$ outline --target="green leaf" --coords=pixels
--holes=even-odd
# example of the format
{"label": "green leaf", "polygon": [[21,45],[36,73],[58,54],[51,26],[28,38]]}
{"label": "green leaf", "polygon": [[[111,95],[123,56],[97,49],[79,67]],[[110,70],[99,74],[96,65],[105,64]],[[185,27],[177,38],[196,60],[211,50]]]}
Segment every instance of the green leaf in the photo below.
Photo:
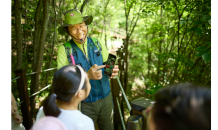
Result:
{"label": "green leaf", "polygon": [[208,22],[211,26],[211,20],[208,20]]}
{"label": "green leaf", "polygon": [[188,29],[187,32],[195,31],[197,28],[198,27],[192,27]]}
{"label": "green leaf", "polygon": [[202,24],[202,28],[204,28],[205,30],[206,26],[203,22]]}
{"label": "green leaf", "polygon": [[111,69],[110,68],[106,68],[105,71],[110,71]]}
{"label": "green leaf", "polygon": [[191,17],[187,19],[190,21],[193,21],[193,18]]}
{"label": "green leaf", "polygon": [[196,51],[203,51],[207,50],[207,47],[205,46],[200,46],[198,47],[197,47]]}
{"label": "green leaf", "polygon": [[202,14],[199,13],[195,13],[194,15],[198,16]]}
{"label": "green leaf", "polygon": [[180,23],[181,25],[186,23],[186,21],[181,20]]}
{"label": "green leaf", "polygon": [[154,89],[150,89],[150,91],[153,95],[155,92],[155,90]]}
{"label": "green leaf", "polygon": [[15,23],[15,20],[12,20],[12,23]]}
{"label": "green leaf", "polygon": [[197,34],[200,35],[202,34],[202,30],[199,28],[197,28],[196,31]]}
{"label": "green leaf", "polygon": [[208,15],[203,15],[203,16],[202,20],[205,21],[207,21],[211,19],[212,18]]}
{"label": "green leaf", "polygon": [[113,69],[113,66],[108,67],[111,69]]}
{"label": "green leaf", "polygon": [[206,65],[210,60],[211,62],[211,53],[209,52],[204,54],[203,53],[202,57],[205,62]]}
{"label": "green leaf", "polygon": [[209,51],[203,51],[201,52],[196,52],[198,53],[194,56],[198,56],[196,57],[201,56],[204,54],[208,52]]}
{"label": "green leaf", "polygon": [[145,90],[145,93],[149,95],[153,95],[152,94],[150,90]]}
{"label": "green leaf", "polygon": [[197,21],[192,24],[197,25],[198,25],[202,23],[202,21]]}
{"label": "green leaf", "polygon": [[207,42],[204,44],[211,44],[211,42]]}

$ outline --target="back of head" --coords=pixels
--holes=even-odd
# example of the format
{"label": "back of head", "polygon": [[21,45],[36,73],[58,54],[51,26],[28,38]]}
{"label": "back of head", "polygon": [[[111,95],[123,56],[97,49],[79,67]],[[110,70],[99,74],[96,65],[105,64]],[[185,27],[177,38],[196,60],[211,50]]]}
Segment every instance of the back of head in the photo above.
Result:
{"label": "back of head", "polygon": [[208,88],[197,86],[194,85],[189,83],[184,83],[186,84],[176,84],[169,87],[166,87],[159,90],[155,95],[155,102],[154,106],[152,110],[152,120],[155,126],[155,130],[209,130],[211,127],[211,90]]}
{"label": "back of head", "polygon": [[[61,112],[59,108],[57,106],[55,102],[56,100],[57,99],[61,101],[67,102],[71,102],[70,101],[77,91],[81,81],[81,72],[78,66],[71,66],[67,65],[69,66],[65,66],[56,71],[53,78],[53,84],[52,82],[51,92],[49,96],[44,100],[43,105],[43,110],[46,116],[53,116],[57,117],[60,113]],[[86,81],[85,81],[82,87],[82,89],[85,89],[86,87]],[[82,71],[84,71],[83,69]],[[83,78],[85,78],[84,76]]]}

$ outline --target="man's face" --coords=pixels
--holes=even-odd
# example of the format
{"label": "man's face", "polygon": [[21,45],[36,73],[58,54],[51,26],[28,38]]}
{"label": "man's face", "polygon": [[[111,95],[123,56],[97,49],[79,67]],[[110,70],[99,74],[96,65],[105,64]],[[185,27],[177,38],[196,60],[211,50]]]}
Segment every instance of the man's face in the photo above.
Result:
{"label": "man's face", "polygon": [[82,42],[81,43],[80,39],[85,40],[85,37],[87,33],[87,28],[85,22],[84,22],[77,24],[68,26],[68,30],[71,36],[72,36],[77,39],[74,39],[75,41],[81,44]]}

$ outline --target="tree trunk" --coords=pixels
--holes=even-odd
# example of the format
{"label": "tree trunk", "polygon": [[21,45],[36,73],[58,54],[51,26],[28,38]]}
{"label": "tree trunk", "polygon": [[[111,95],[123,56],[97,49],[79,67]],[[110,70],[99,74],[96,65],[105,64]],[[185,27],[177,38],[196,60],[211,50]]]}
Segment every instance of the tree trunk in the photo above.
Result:
{"label": "tree trunk", "polygon": [[[32,71],[35,72],[36,68],[37,55],[38,47],[39,39],[40,29],[40,25],[39,21],[41,12],[42,5],[43,0],[39,0],[36,10],[35,17],[35,29],[33,41],[33,58],[32,67]],[[30,99],[31,113],[33,117],[36,114],[32,111],[35,110],[35,98],[31,97]],[[30,92],[32,95],[35,91],[35,84],[34,79],[35,81],[35,75],[32,75],[31,78],[31,83]]]}
{"label": "tree trunk", "polygon": [[[158,57],[158,61],[157,74],[157,80],[156,78],[157,84],[159,84],[160,80],[160,73],[161,63],[161,59],[162,58]],[[159,36],[159,37],[161,40],[159,42],[159,55],[161,55],[162,51],[162,41],[163,43],[162,39],[162,35],[163,37],[162,31],[160,31]],[[161,16],[160,23],[162,26],[163,29],[162,16],[163,9],[161,4],[161,15],[160,13]]]}
{"label": "tree trunk", "polygon": [[[65,6],[65,0],[63,0],[63,4],[62,7],[63,5],[62,9],[64,10],[61,10],[61,16],[64,12]],[[63,26],[63,20],[62,18],[61,23]],[[61,9],[61,8],[60,7],[60,9]]]}
{"label": "tree trunk", "polygon": [[[53,0],[53,6],[55,15],[54,24],[54,32],[53,43],[51,49],[52,49],[51,52],[51,56],[49,60],[49,64],[48,68],[51,68],[52,66],[52,62],[54,51],[54,47],[56,40],[56,20],[57,18],[55,4],[55,0]],[[50,71],[48,71],[46,75],[46,87],[48,83],[48,77],[50,73]]]}
{"label": "tree trunk", "polygon": [[126,39],[126,41],[124,46],[125,50],[124,48],[125,55],[124,60],[125,65],[124,72],[124,92],[126,93],[127,86],[128,82],[128,49],[129,41],[129,37],[127,34]]}
{"label": "tree trunk", "polygon": [[[63,0],[63,9],[62,11],[64,14],[65,10],[65,0]],[[63,24],[63,23],[62,22],[62,24]]]}
{"label": "tree trunk", "polygon": [[[148,72],[147,77],[148,78],[150,78],[151,64],[151,51],[148,49],[150,49],[148,45],[148,42],[147,44],[147,49],[148,57],[148,61],[147,66],[148,64],[148,69],[147,74]],[[147,33],[146,36],[147,38]]]}
{"label": "tree trunk", "polygon": [[141,2],[140,7],[139,9],[136,17],[137,17],[132,27],[129,31],[129,27],[127,26],[131,26],[130,27],[132,26],[130,25],[129,24],[128,19],[129,21],[129,16],[131,9],[133,6],[134,3],[135,5],[135,1],[131,1],[131,3],[127,11],[127,7],[126,0],[124,0],[124,7],[126,19],[126,36],[124,48],[125,55],[124,62],[126,65],[125,64],[124,79],[124,91],[126,92],[128,81],[128,66],[129,60],[128,62],[129,56],[129,50],[128,52],[129,40],[130,38],[133,33],[138,21],[140,14],[140,12],[142,8],[142,4]]}
{"label": "tree trunk", "polygon": [[[35,66],[34,72],[40,72],[42,68],[43,55],[44,51],[44,45],[46,37],[47,32],[48,18],[48,0],[43,0],[43,22],[41,30],[40,37],[39,45],[36,63],[36,68]],[[40,73],[38,73],[34,75],[33,86],[31,89],[31,94],[33,94],[33,93],[38,91],[39,83]],[[35,117],[35,97],[37,96],[33,96],[32,98],[31,96],[31,108],[33,117]]]}
{"label": "tree trunk", "polygon": [[77,9],[77,6],[79,2],[77,1],[79,0],[75,0],[74,3],[74,9]]}
{"label": "tree trunk", "polygon": [[[160,81],[160,73],[161,63],[161,59],[162,58],[158,57],[158,61],[157,72],[157,80],[156,80],[158,84]],[[158,46],[159,50],[158,48],[159,51],[159,55],[161,55],[162,51],[162,41],[163,40],[159,41],[159,48]],[[159,35],[160,38],[162,36],[162,32],[160,32]]]}
{"label": "tree trunk", "polygon": [[36,11],[35,16],[35,29],[33,41],[33,61],[32,65],[33,63],[32,67],[33,71],[35,69],[37,54],[38,50],[39,36],[40,32],[39,34],[40,30],[40,25],[39,21],[41,12],[42,4],[43,0],[39,0]]}
{"label": "tree trunk", "polygon": [[105,37],[106,35],[106,17],[107,7],[109,3],[110,0],[107,0],[106,4],[104,8],[104,14],[105,12],[104,17],[103,26],[102,30],[101,37],[102,38],[104,30],[105,30]]}
{"label": "tree trunk", "polygon": [[85,0],[82,5],[80,11],[82,14],[85,6],[90,0]]}
{"label": "tree trunk", "polygon": [[60,0],[59,3],[59,7],[58,16],[59,14],[58,19],[59,17],[58,23],[62,22],[61,23],[63,22],[62,15],[63,11],[62,13],[61,10],[62,0]]}
{"label": "tree trunk", "polygon": [[16,36],[17,52],[17,62],[16,69],[22,69],[22,35],[21,24],[20,9],[21,5],[20,7],[20,0],[16,0],[14,1],[15,9],[15,26]]}
{"label": "tree trunk", "polygon": [[[107,43],[107,34],[105,32],[105,45],[108,50]],[[106,29],[106,28],[105,27],[105,29]]]}
{"label": "tree trunk", "polygon": [[[26,49],[27,47],[26,42],[27,44],[27,36],[26,38],[27,34],[27,31],[25,31],[29,29],[28,28],[24,28],[23,26],[23,44],[24,52],[28,51]],[[27,25],[27,9],[24,9],[24,14],[25,12],[24,17],[25,21],[23,25]],[[24,5],[26,8],[26,1],[24,1]]]}

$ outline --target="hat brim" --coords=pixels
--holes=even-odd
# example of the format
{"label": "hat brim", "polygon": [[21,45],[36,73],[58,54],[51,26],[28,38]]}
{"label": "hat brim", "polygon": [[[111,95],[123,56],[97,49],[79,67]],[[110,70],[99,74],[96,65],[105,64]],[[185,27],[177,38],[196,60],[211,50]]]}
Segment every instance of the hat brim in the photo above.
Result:
{"label": "hat brim", "polygon": [[[58,32],[62,35],[67,34],[66,29],[65,31],[65,27],[67,27],[71,25],[75,25],[73,24],[65,24],[61,25],[58,29]],[[88,25],[92,23],[93,19],[93,17],[91,16],[84,16],[82,22],[84,22]],[[76,23],[74,24],[79,24],[77,23]]]}

